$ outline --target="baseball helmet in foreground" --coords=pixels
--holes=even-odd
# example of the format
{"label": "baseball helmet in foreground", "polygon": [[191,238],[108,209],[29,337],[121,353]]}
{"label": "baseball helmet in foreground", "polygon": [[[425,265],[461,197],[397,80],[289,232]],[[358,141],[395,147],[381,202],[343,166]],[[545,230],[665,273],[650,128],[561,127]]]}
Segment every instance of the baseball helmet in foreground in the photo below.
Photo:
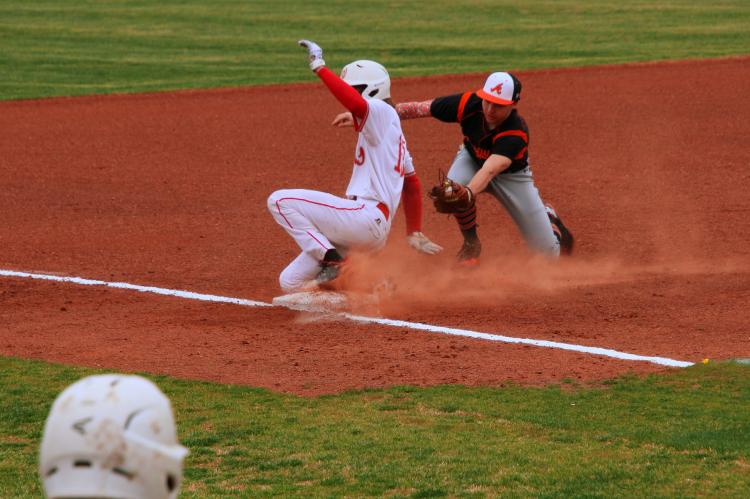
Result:
{"label": "baseball helmet in foreground", "polygon": [[189,451],[178,443],[174,419],[169,399],[151,382],[139,376],[109,375],[97,375],[84,378],[69,386],[56,398],[47,419],[41,444],[39,470],[47,498],[77,497],[105,497],[151,499],[176,498],[182,478],[182,462]]}
{"label": "baseball helmet in foreground", "polygon": [[372,98],[383,100],[390,98],[390,78],[386,69],[380,64],[374,61],[368,60],[359,60],[346,65],[342,70],[340,78],[353,87],[366,86],[361,93],[364,98]]}

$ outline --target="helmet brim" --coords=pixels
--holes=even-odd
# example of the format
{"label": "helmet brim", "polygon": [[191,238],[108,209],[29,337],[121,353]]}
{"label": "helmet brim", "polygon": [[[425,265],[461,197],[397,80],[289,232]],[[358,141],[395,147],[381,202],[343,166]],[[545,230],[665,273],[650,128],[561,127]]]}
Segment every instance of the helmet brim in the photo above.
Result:
{"label": "helmet brim", "polygon": [[511,105],[516,103],[515,101],[503,99],[488,93],[483,90],[485,89],[480,89],[476,91],[476,95],[482,99],[491,102],[495,104],[504,105]]}

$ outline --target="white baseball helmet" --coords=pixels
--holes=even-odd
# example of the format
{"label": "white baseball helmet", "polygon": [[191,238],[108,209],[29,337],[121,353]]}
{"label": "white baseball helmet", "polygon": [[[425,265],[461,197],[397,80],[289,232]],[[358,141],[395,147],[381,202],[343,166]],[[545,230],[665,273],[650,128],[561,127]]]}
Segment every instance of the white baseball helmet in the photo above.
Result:
{"label": "white baseball helmet", "polygon": [[39,470],[47,498],[79,497],[104,497],[153,499],[176,498],[182,478],[182,461],[189,451],[178,443],[173,415],[169,399],[151,382],[139,376],[109,375],[98,375],[84,378],[66,388],[55,400],[47,420],[41,445]]}
{"label": "white baseball helmet", "polygon": [[346,65],[342,70],[341,77],[345,82],[354,87],[362,85],[365,89],[361,92],[363,97],[384,100],[390,98],[390,78],[386,69],[380,64],[374,61],[368,60],[359,60]]}

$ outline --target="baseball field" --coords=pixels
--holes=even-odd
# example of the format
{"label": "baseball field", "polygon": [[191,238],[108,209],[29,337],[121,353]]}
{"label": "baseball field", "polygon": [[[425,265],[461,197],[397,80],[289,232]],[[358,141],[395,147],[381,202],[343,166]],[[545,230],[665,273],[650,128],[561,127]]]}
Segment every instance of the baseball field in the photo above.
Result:
{"label": "baseball field", "polygon": [[[57,393],[84,375],[107,372],[139,373],[155,381],[173,402],[180,441],[189,448],[181,497],[345,496],[432,497],[747,497],[750,490],[750,146],[750,6],[746,1],[449,1],[421,2],[267,1],[8,1],[0,3],[0,451],[0,497],[41,497],[36,458],[45,418]],[[355,140],[352,131],[329,126],[341,107],[309,71],[299,38],[318,41],[332,70],[358,58],[376,59],[391,70],[393,101],[421,100],[479,88],[490,71],[512,70],[525,85],[519,109],[531,128],[531,162],[542,197],[557,208],[577,238],[574,256],[553,263],[529,254],[511,220],[493,198],[479,196],[479,227],[485,247],[481,267],[467,271],[453,265],[461,241],[455,222],[425,204],[424,232],[447,249],[436,257],[419,256],[404,242],[404,217],[398,213],[385,251],[353,260],[354,289],[367,289],[386,276],[396,287],[376,305],[354,300],[350,313],[305,313],[270,305],[279,292],[277,276],[299,250],[266,210],[266,198],[275,189],[301,187],[342,194],[349,178]],[[412,120],[402,125],[424,190],[448,167],[461,139],[458,129],[432,120]]]}

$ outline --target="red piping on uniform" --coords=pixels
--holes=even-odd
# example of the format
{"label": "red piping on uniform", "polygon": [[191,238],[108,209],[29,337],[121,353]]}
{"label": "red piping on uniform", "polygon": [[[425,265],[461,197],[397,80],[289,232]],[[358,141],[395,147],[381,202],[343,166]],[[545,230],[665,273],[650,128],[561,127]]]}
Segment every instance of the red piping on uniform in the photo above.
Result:
{"label": "red piping on uniform", "polygon": [[404,168],[402,162],[403,154],[405,146],[405,140],[402,134],[399,138],[398,159],[394,170],[399,173],[400,176],[404,176]]}
{"label": "red piping on uniform", "polygon": [[345,208],[337,207],[323,203],[313,201],[301,198],[293,198],[283,198],[276,201],[277,211],[281,217],[283,217],[285,221],[290,228],[294,228],[288,220],[281,211],[280,207],[280,203],[283,201],[290,200],[306,202],[320,206],[331,208],[336,210],[351,211],[357,211],[362,209],[366,206],[364,204],[356,208]]}
{"label": "red piping on uniform", "polygon": [[327,249],[331,249],[329,248],[328,248],[312,234],[308,231],[307,230],[307,234],[319,244],[322,248]]}
{"label": "red piping on uniform", "polygon": [[364,117],[362,117],[360,122],[353,114],[354,122],[354,127],[355,131],[360,132],[363,128],[369,115],[369,105],[367,105],[365,112]]}

